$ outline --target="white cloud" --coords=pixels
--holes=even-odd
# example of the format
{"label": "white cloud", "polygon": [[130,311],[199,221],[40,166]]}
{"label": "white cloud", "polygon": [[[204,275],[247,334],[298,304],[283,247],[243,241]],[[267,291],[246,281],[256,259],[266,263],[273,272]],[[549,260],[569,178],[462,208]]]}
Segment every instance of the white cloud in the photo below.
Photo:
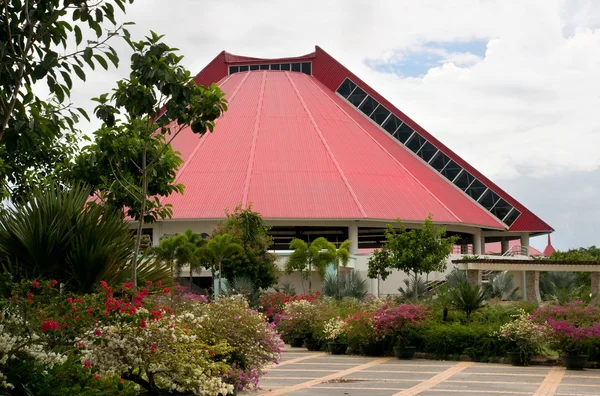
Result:
{"label": "white cloud", "polygon": [[[597,154],[600,138],[600,6],[596,0],[539,0],[523,2],[508,2],[503,0],[467,1],[311,1],[266,0],[250,2],[228,1],[179,1],[138,0],[130,9],[126,19],[137,22],[132,32],[139,36],[150,30],[166,34],[166,42],[181,49],[186,66],[195,74],[223,49],[236,54],[264,57],[293,56],[311,52],[316,44],[324,48],[416,121],[489,177],[504,185],[522,176],[538,178],[572,172],[599,171],[600,161]],[[423,42],[449,42],[489,39],[485,58],[475,59],[464,54],[447,54],[446,61],[429,70],[422,78],[403,78],[395,74],[378,72],[367,65],[367,59],[392,59],[398,51],[419,47]],[[118,72],[90,74],[87,84],[78,84],[73,96],[79,103],[90,97],[106,91],[117,77],[127,75],[127,55],[122,55],[122,68]]]}

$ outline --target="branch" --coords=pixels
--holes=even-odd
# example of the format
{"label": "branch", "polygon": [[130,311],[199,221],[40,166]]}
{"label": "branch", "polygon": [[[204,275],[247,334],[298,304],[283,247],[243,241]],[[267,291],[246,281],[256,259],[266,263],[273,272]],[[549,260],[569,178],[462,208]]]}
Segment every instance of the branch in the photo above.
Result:
{"label": "branch", "polygon": [[112,38],[113,36],[118,35],[118,33],[123,27],[123,25],[121,25],[113,32],[108,32],[108,33],[107,37],[103,40],[99,42],[96,42],[94,45],[90,46],[86,46],[84,49],[76,51],[60,57],[58,57],[58,60],[63,60],[67,58],[73,57],[84,52],[85,50],[89,48],[93,50],[105,44],[108,40]]}
{"label": "branch", "polygon": [[[111,161],[109,161],[109,164],[111,168],[112,172],[115,177],[116,181],[135,199],[139,202],[141,203],[141,201],[137,196],[136,194],[132,193],[130,189],[126,186],[119,180],[119,177],[116,172],[113,166]],[[133,183],[126,182],[128,183],[132,186],[136,187],[132,184]]]}

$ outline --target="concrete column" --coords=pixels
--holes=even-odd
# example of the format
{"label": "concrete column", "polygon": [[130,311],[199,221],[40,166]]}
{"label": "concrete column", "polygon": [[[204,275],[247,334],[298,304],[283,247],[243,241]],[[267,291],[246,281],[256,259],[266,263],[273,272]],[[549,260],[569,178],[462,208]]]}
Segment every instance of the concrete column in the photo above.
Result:
{"label": "concrete column", "polygon": [[529,233],[523,233],[522,235],[521,233],[520,240],[522,249],[522,253],[520,254],[524,254],[528,256],[530,255],[529,252]]}
{"label": "concrete column", "polygon": [[501,242],[501,250],[500,254],[502,255],[508,251],[509,249],[509,241],[506,239],[502,239]]}
{"label": "concrete column", "polygon": [[352,254],[357,254],[358,252],[358,227],[357,223],[352,223],[348,228],[348,237],[351,242],[350,250],[349,253]]}
{"label": "concrete column", "polygon": [[594,296],[599,295],[600,295],[600,272],[592,272],[591,275],[591,292]]}
{"label": "concrete column", "polygon": [[539,281],[540,271],[525,271],[526,283],[526,301],[534,303],[538,303],[541,302],[541,299],[539,287]]}
{"label": "concrete column", "polygon": [[483,252],[482,242],[483,236],[482,238],[481,230],[477,230],[473,235],[473,254],[476,255],[481,255],[485,252]]}
{"label": "concrete column", "polygon": [[482,283],[482,271],[480,270],[473,270],[469,269],[468,271],[467,269],[467,281],[470,285],[474,286],[481,285]]}

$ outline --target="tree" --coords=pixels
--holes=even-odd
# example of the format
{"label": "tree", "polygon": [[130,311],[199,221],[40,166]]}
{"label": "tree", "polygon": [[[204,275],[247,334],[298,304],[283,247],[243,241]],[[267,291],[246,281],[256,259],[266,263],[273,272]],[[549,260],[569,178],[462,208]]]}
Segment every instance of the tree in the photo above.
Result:
{"label": "tree", "polygon": [[221,235],[217,235],[210,239],[207,244],[201,247],[194,252],[192,259],[198,262],[206,262],[213,273],[213,279],[214,277],[214,271],[218,269],[219,273],[218,283],[219,285],[219,296],[222,291],[222,264],[227,258],[237,254],[243,254],[243,247],[233,241],[233,236],[229,234],[223,234]]}
{"label": "tree", "polygon": [[286,272],[290,274],[295,271],[300,271],[302,279],[308,279],[309,283],[309,291],[312,291],[312,268],[316,269],[320,279],[324,281],[327,266],[336,260],[336,247],[324,237],[319,237],[309,244],[300,239],[296,238],[290,243],[290,247],[293,251],[286,262],[285,267]]}
{"label": "tree", "polygon": [[[446,261],[458,237],[446,237],[446,231],[443,227],[435,226],[430,215],[424,222],[421,228],[409,230],[405,229],[399,220],[398,225],[401,230],[397,231],[389,224],[385,233],[386,243],[374,252],[368,263],[368,277],[375,278],[380,276],[384,280],[395,270],[403,271],[409,276],[414,273],[415,281],[420,274],[436,271],[444,271],[446,267]],[[414,288],[416,301],[418,288]]]}
{"label": "tree", "polygon": [[158,247],[153,248],[152,252],[156,255],[158,259],[168,263],[171,269],[172,277],[174,273],[174,266],[177,264],[178,274],[183,266],[189,266],[189,275],[191,284],[193,276],[193,271],[202,267],[202,263],[197,261],[194,255],[195,251],[205,245],[208,242],[199,234],[190,229],[186,229],[184,233],[177,234],[162,240]]}
{"label": "tree", "polygon": [[132,262],[133,277],[135,282],[136,267],[144,223],[172,216],[171,206],[162,204],[160,198],[175,193],[182,193],[185,186],[175,183],[176,172],[182,160],[172,150],[170,143],[182,130],[189,128],[192,132],[200,135],[213,130],[215,120],[227,109],[223,92],[214,84],[208,87],[198,86],[189,71],[180,65],[182,57],[176,55],[176,50],[161,42],[162,37],[153,32],[139,43],[126,39],[133,51],[130,78],[119,81],[111,96],[104,94],[94,100],[99,103],[94,112],[103,122],[103,126],[97,131],[95,143],[87,147],[78,159],[74,173],[75,178],[84,180],[93,186],[98,200],[124,211],[137,222],[137,234]]}
{"label": "tree", "polygon": [[[336,281],[338,284],[338,288],[337,286],[338,291],[342,290],[339,284],[339,272],[340,266],[346,268],[350,258],[350,254],[349,252],[351,244],[351,240],[346,240],[340,244],[340,245],[336,250],[335,264],[336,274]],[[338,299],[342,299],[339,296]]]}
{"label": "tree", "polygon": [[249,278],[255,287],[266,289],[276,284],[278,280],[278,269],[276,263],[276,256],[268,251],[274,242],[269,234],[269,227],[265,225],[260,214],[252,210],[251,205],[243,210],[241,206],[236,207],[233,212],[227,211],[225,220],[219,223],[212,235],[214,236],[225,234],[231,235],[234,242],[243,247],[243,253],[230,256],[225,259],[222,264],[223,276],[230,280],[237,278]]}
{"label": "tree", "polygon": [[[75,126],[80,116],[90,119],[83,109],[72,107],[69,98],[75,76],[85,81],[84,63],[93,69],[97,64],[107,70],[109,61],[117,67],[118,63],[117,53],[108,43],[111,38],[129,34],[122,24],[117,23],[115,17],[115,5],[123,11],[132,0],[95,1],[83,0],[5,0],[0,3],[0,174],[2,180],[1,193],[4,198],[9,196],[15,201],[24,201],[34,187],[53,187],[56,180],[62,180],[64,170],[75,153],[80,133]],[[51,97],[47,102],[36,94],[33,85],[46,82]],[[70,37],[74,37],[77,48],[67,52],[67,45]]]}

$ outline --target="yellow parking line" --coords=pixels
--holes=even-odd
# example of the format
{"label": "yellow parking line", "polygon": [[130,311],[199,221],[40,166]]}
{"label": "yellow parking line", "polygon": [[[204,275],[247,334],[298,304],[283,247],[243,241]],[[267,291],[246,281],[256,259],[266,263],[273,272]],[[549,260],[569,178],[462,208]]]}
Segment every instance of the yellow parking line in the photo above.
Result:
{"label": "yellow parking line", "polygon": [[448,379],[455,374],[458,373],[474,364],[473,362],[461,362],[459,363],[427,380],[426,380],[415,386],[403,391],[397,393],[392,396],[411,396],[416,395],[433,387]]}
{"label": "yellow parking line", "polygon": [[540,386],[537,390],[532,396],[553,396],[556,392],[561,383],[563,377],[565,373],[565,367],[552,367],[552,369],[550,370]]}

